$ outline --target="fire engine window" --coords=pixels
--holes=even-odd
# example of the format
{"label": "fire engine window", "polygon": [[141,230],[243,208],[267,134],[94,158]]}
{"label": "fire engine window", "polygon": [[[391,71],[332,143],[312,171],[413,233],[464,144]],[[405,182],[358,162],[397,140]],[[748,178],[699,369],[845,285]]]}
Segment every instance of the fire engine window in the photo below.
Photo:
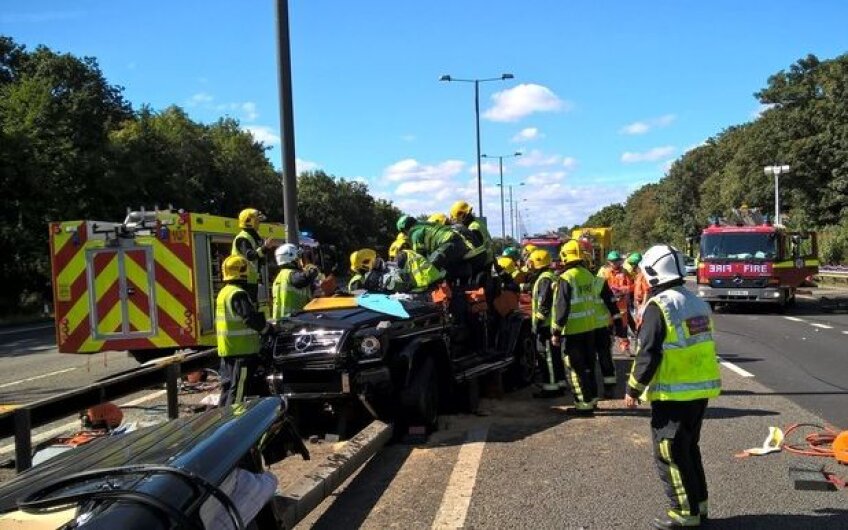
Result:
{"label": "fire engine window", "polygon": [[707,234],[702,237],[701,246],[701,255],[706,258],[743,259],[774,259],[777,252],[776,238],[772,234],[764,233],[728,233],[726,234]]}

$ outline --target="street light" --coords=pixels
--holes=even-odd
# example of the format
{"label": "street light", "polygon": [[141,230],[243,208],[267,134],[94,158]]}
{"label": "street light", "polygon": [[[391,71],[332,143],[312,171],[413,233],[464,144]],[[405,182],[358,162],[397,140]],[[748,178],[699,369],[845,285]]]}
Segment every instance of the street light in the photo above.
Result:
{"label": "street light", "polygon": [[[510,216],[510,231],[512,239],[516,241],[516,231],[515,212],[517,208],[514,207],[513,192],[513,185],[509,184],[511,185],[506,185],[509,189]],[[516,186],[521,186],[525,185],[525,182],[521,182],[514,185]],[[521,201],[526,201],[526,199],[521,199]]]}
{"label": "street light", "polygon": [[476,135],[477,176],[478,194],[478,216],[483,217],[482,185],[481,162],[480,135],[479,102],[479,85],[481,82],[500,81],[515,78],[511,73],[503,73],[500,77],[480,79],[465,79],[455,78],[450,75],[445,74],[440,77],[438,81],[449,82],[463,82],[474,83],[475,95],[475,113]]}
{"label": "street light", "polygon": [[501,199],[502,234],[503,239],[506,237],[505,224],[504,194],[503,183],[503,159],[506,158],[519,157],[523,154],[520,152],[516,152],[509,155],[492,155],[482,154],[482,158],[498,158],[499,164],[500,183],[499,183]]}
{"label": "street light", "polygon": [[775,215],[774,224],[779,226],[780,222],[779,195],[779,175],[789,173],[790,169],[790,165],[775,165],[764,167],[764,173],[767,175],[774,175],[775,187]]}

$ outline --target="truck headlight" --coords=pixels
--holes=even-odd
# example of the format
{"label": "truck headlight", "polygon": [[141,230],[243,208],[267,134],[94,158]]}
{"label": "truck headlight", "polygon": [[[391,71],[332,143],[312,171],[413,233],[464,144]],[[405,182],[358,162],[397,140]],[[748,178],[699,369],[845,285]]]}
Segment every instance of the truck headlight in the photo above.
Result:
{"label": "truck headlight", "polygon": [[772,296],[775,298],[780,298],[781,296],[781,292],[779,291],[775,291]]}
{"label": "truck headlight", "polygon": [[380,353],[381,349],[381,341],[377,337],[373,336],[368,336],[363,338],[359,346],[360,353],[365,357],[372,357],[376,356]]}

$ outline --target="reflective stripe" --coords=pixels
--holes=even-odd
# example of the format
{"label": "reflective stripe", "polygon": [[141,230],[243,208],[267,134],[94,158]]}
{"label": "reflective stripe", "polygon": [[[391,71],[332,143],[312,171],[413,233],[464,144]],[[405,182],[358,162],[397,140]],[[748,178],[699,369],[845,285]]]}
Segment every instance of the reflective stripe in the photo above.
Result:
{"label": "reflective stripe", "polygon": [[[664,349],[677,349],[684,348],[706,342],[711,342],[714,340],[711,333],[704,333],[693,337],[686,337],[682,340],[678,339],[678,341],[664,344]],[[682,334],[682,330],[678,332]],[[678,333],[678,337],[682,336]]]}
{"label": "reflective stripe", "polygon": [[680,473],[679,469],[672,457],[671,448],[671,440],[667,439],[660,440],[660,447],[661,455],[665,460],[669,467],[669,477],[673,492],[677,499],[679,510],[669,510],[669,515],[673,517],[676,516],[683,518],[689,517],[691,513],[690,505]]}
{"label": "reflective stripe", "polygon": [[690,383],[665,384],[659,383],[652,383],[651,390],[655,392],[667,392],[671,393],[684,392],[699,390],[720,389],[721,385],[720,380],[712,380],[710,381],[706,381]]}
{"label": "reflective stripe", "polygon": [[[631,372],[628,382],[628,386],[640,392],[644,391],[647,386],[638,382],[638,381]],[[635,361],[633,365],[635,369]]]}
{"label": "reflective stripe", "polygon": [[217,332],[220,334],[224,334],[227,336],[251,336],[256,334],[256,331],[252,329],[245,329],[243,330],[231,330],[224,332]]}

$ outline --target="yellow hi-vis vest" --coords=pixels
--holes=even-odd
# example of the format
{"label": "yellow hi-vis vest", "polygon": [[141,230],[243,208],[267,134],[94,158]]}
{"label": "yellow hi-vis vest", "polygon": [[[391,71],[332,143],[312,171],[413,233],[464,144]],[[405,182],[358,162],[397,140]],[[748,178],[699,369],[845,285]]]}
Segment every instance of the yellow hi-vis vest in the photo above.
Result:
{"label": "yellow hi-vis vest", "polygon": [[407,256],[405,268],[408,270],[413,282],[412,292],[421,292],[426,290],[434,284],[444,278],[445,272],[437,268],[424,257],[416,252],[409,250],[402,250]]}
{"label": "yellow hi-vis vest", "polygon": [[602,277],[595,276],[593,282],[593,291],[595,298],[595,322],[594,329],[607,328],[611,323],[611,315],[607,307],[602,300],[601,295],[605,281]]}
{"label": "yellow hi-vis vest", "polygon": [[[233,239],[231,251],[231,255],[242,255],[237,248],[239,240],[246,240],[250,246],[250,248],[262,256],[262,251],[260,247],[258,250],[256,242],[252,236],[247,231],[243,230]],[[258,264],[254,261],[248,260],[248,264],[247,283],[252,284],[257,284],[259,280]],[[247,260],[247,256],[242,256],[246,258]]]}
{"label": "yellow hi-vis vest", "polygon": [[282,268],[279,272],[273,283],[272,290],[273,296],[272,319],[276,320],[285,317],[290,316],[296,312],[301,311],[308,304],[311,299],[311,286],[306,286],[302,288],[297,288],[293,286],[290,280],[290,276],[295,270],[286,268]]}
{"label": "yellow hi-vis vest", "polygon": [[721,390],[720,371],[712,332],[713,324],[709,306],[688,290],[678,287],[663,291],[647,301],[656,304],[662,312],[666,327],[666,336],[663,345],[662,359],[654,377],[648,386],[647,397],[648,401],[688,401],[719,396]]}
{"label": "yellow hi-vis vest", "polygon": [[492,245],[492,241],[485,222],[479,219],[476,219],[468,225],[468,230],[473,231],[478,231],[483,235],[483,240],[479,246],[473,248],[466,254],[466,258],[475,257],[481,254],[485,254],[486,258],[486,263],[494,263],[494,251]]}
{"label": "yellow hi-vis vest", "polygon": [[553,307],[548,315],[545,319],[545,315],[539,311],[538,304],[538,292],[541,279],[548,279],[551,283],[551,289],[556,288],[557,278],[555,273],[550,270],[544,270],[539,276],[533,286],[532,290],[531,311],[532,311],[531,320],[532,329],[536,330],[539,326],[546,327],[550,327],[553,323],[552,319]]}
{"label": "yellow hi-vis vest", "polygon": [[560,277],[570,285],[570,311],[563,334],[572,335],[589,332],[595,329],[595,314],[596,308],[594,298],[594,277],[588,270],[581,266],[577,266],[567,269]]}
{"label": "yellow hi-vis vest", "polygon": [[226,284],[219,293],[216,300],[216,329],[218,353],[220,357],[244,356],[258,353],[261,345],[260,333],[245,324],[243,318],[234,312],[232,305],[232,297],[239,292],[245,292],[241,287],[231,284]]}

